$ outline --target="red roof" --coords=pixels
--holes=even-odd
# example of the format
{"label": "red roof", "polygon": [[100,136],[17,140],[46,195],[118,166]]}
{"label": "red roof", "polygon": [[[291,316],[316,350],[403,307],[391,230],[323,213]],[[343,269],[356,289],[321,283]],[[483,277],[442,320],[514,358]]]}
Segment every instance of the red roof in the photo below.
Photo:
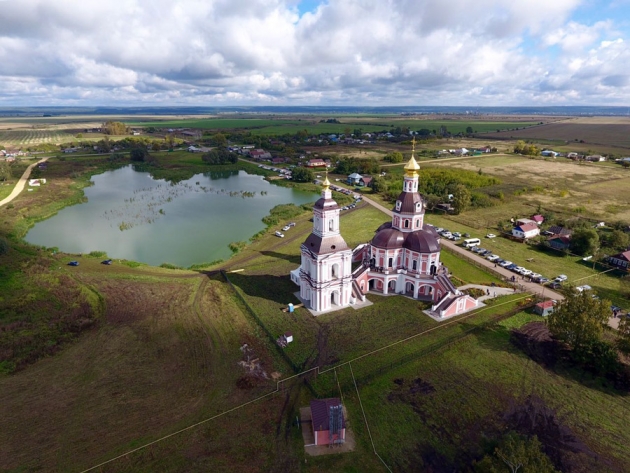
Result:
{"label": "red roof", "polygon": [[625,261],[630,261],[630,250],[628,251],[626,251],[613,256],[614,258],[622,260],[623,259],[627,260]]}
{"label": "red roof", "polygon": [[[330,407],[337,406],[341,406],[340,398],[329,398],[327,399],[311,400],[310,404],[313,427],[315,431],[326,431],[330,430],[329,419],[329,413]],[[345,428],[345,418],[342,418],[342,428]]]}
{"label": "red roof", "polygon": [[544,221],[544,217],[541,215],[533,215],[531,219],[538,223],[540,223]]}
{"label": "red roof", "polygon": [[518,228],[520,228],[523,233],[527,232],[538,228],[537,224],[532,222],[528,222],[517,227]]}
{"label": "red roof", "polygon": [[553,308],[554,306],[554,305],[553,301],[549,300],[542,302],[536,304],[536,307],[543,309]]}

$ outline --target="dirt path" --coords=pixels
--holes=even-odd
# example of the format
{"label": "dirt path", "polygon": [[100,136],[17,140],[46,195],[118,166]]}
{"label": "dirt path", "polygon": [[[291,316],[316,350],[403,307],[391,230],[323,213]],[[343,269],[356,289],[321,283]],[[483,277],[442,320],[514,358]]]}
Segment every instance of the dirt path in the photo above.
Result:
{"label": "dirt path", "polygon": [[26,183],[30,176],[32,169],[37,165],[48,160],[48,157],[45,157],[40,160],[28,166],[21,177],[16,184],[11,194],[0,202],[0,207],[4,206],[16,198],[21,192],[24,188]]}
{"label": "dirt path", "polygon": [[[510,279],[515,274],[506,269],[496,265],[477,255],[467,251],[449,240],[441,239],[440,242],[443,247],[446,247],[454,253],[461,255],[466,259],[470,260],[495,272],[506,278],[506,280]],[[540,296],[558,300],[563,300],[564,296],[542,285],[531,282],[525,281],[519,276],[518,285],[522,287],[524,291],[542,295]],[[364,201],[391,217],[393,212],[380,204],[364,196],[363,197]]]}

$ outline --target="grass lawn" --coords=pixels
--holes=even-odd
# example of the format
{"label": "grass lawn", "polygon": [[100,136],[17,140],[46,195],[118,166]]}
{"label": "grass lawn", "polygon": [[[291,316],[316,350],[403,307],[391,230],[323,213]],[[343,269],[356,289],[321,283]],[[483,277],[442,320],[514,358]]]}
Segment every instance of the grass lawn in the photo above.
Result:
{"label": "grass lawn", "polygon": [[[574,373],[548,371],[532,361],[509,343],[509,328],[531,319],[528,315],[518,314],[499,325],[467,337],[462,341],[383,374],[360,387],[360,394],[377,451],[394,471],[425,470],[431,465],[461,470],[492,448],[487,439],[496,438],[504,432],[502,425],[504,413],[530,395],[537,395],[550,407],[557,411],[560,419],[592,450],[614,465],[614,471],[627,471],[630,467],[630,457],[627,452],[630,433],[626,427],[630,417],[630,399],[587,375],[576,378]],[[355,376],[364,364],[379,363],[375,358],[353,364]],[[339,370],[342,383],[350,376],[349,369]],[[353,394],[348,390],[343,392],[349,400]],[[414,385],[423,389],[411,390]],[[609,471],[599,463],[603,471]]]}

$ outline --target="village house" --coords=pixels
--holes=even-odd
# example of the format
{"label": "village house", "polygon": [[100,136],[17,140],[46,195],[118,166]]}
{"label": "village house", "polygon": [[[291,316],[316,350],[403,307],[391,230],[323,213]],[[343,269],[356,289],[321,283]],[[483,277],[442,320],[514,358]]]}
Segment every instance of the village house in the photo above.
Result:
{"label": "village house", "polygon": [[570,236],[572,234],[572,230],[569,229],[561,226],[554,225],[554,226],[549,227],[546,233],[550,235]]}
{"label": "village house", "polygon": [[555,158],[557,157],[559,153],[552,150],[546,150],[548,149],[541,151],[541,156],[547,157],[551,157]]}
{"label": "village house", "polygon": [[538,214],[539,215],[533,215],[530,219],[539,225],[540,225],[544,222],[544,218],[543,216]]}
{"label": "village house", "polygon": [[553,301],[549,300],[547,301],[539,302],[534,306],[533,311],[535,313],[542,316],[547,316],[553,312],[554,310],[554,305]]}
{"label": "village house", "polygon": [[357,173],[353,173],[349,175],[347,179],[347,183],[353,185],[359,185],[360,181],[362,178],[363,177],[359,174]]}
{"label": "village house", "polygon": [[270,160],[272,157],[270,153],[262,149],[252,149],[254,150],[249,150],[248,155],[249,153],[249,157],[257,161],[264,160]]}
{"label": "village house", "polygon": [[518,225],[512,229],[512,235],[517,238],[525,240],[526,239],[532,238],[540,234],[540,230],[538,226],[535,222],[531,221],[524,224]]}
{"label": "village house", "polygon": [[517,226],[524,225],[532,223],[537,224],[537,223],[535,220],[527,218],[518,218],[515,223]]}
{"label": "village house", "polygon": [[613,266],[621,270],[626,271],[630,271],[630,250],[608,257],[608,263]]}
{"label": "village house", "polygon": [[374,179],[370,176],[363,176],[359,181],[359,186],[363,186],[370,187],[373,180]]}
{"label": "village house", "polygon": [[571,241],[570,236],[560,235],[554,235],[548,238],[547,242],[551,248],[561,251],[568,250],[570,247]]}
{"label": "village house", "polygon": [[315,445],[332,445],[344,443],[346,438],[346,422],[343,413],[343,407],[339,398],[329,398],[327,399],[319,399],[311,400],[310,404],[312,424]]}
{"label": "village house", "polygon": [[316,168],[317,167],[327,167],[326,163],[323,159],[317,158],[314,159],[310,159],[306,164],[306,167]]}

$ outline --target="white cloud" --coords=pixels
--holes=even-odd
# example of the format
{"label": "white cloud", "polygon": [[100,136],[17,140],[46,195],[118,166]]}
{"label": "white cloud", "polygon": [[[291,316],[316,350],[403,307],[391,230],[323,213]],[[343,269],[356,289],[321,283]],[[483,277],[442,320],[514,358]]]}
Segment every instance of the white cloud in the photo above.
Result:
{"label": "white cloud", "polygon": [[[22,0],[2,3],[0,11],[0,104],[61,102],[112,103],[287,103],[445,104],[506,104],[578,101],[629,101],[627,47],[613,19],[586,26],[571,18],[579,0],[448,0],[329,0],[300,18],[294,0],[122,0],[113,3],[100,0]],[[524,45],[533,43],[543,46],[539,51]],[[559,49],[551,55],[546,48]]]}

